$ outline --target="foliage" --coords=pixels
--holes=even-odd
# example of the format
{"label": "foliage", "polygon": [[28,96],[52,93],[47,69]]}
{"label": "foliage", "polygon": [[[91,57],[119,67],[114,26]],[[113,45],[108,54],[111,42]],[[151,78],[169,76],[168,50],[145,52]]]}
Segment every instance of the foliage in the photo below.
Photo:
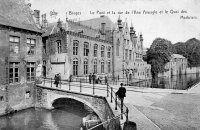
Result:
{"label": "foliage", "polygon": [[168,62],[169,62],[170,57],[173,51],[174,51],[171,42],[165,39],[161,38],[156,38],[153,42],[150,48],[150,49],[147,50],[147,56],[146,60],[148,64],[151,64],[151,68],[152,76],[153,79],[157,78],[158,74],[158,73],[163,72],[164,72],[165,68],[165,64]]}
{"label": "foliage", "polygon": [[192,67],[199,66],[200,66],[200,41],[194,38],[190,39],[184,43],[185,42],[179,42],[173,45],[174,49],[175,49],[175,53],[178,54],[182,55],[188,59],[188,66]]}

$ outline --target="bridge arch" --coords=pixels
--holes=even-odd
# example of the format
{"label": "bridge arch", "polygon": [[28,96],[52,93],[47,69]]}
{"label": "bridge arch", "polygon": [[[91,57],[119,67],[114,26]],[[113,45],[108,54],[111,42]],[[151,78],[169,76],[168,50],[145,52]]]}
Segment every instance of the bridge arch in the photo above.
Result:
{"label": "bridge arch", "polygon": [[56,95],[58,96],[53,96],[50,101],[49,104],[50,102],[49,106],[52,110],[54,107],[53,108],[53,103],[57,100],[63,98],[68,99],[72,99],[79,102],[84,103],[82,104],[86,105],[96,113],[94,114],[98,114],[96,115],[101,119],[99,120],[104,121],[104,118],[100,112],[100,111],[97,110],[94,106],[95,105],[93,105],[89,102],[81,98],[68,95]]}

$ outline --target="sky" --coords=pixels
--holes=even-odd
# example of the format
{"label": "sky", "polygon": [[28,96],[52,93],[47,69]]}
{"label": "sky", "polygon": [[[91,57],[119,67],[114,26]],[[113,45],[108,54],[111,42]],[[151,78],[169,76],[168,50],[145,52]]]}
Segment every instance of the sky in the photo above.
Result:
{"label": "sky", "polygon": [[[114,22],[116,22],[120,14],[121,21],[127,21],[129,26],[132,24],[135,29],[137,34],[142,33],[144,38],[144,46],[149,48],[154,39],[158,37],[164,38],[172,42],[172,44],[179,42],[184,42],[191,38],[195,38],[200,39],[200,0],[27,0],[32,4],[31,8],[34,9],[40,10],[41,15],[42,14],[46,13],[48,22],[55,22],[60,18],[64,23],[67,15],[68,19],[81,20],[85,20],[102,16],[100,15],[105,15],[109,17]],[[50,17],[50,11],[54,11],[53,10],[59,14],[55,17]],[[129,14],[125,14],[127,10]]]}

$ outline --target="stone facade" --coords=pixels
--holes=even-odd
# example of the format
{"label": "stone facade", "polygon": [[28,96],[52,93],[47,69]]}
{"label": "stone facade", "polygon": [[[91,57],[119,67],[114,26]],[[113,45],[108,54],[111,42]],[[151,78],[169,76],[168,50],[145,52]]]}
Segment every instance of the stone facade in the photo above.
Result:
{"label": "stone facade", "polygon": [[128,79],[130,82],[136,80],[143,79],[147,79],[151,77],[150,71],[151,67],[151,66],[144,61],[143,60],[143,38],[141,34],[137,36],[133,27],[131,25],[130,30],[129,30],[127,21],[122,23],[122,19],[121,21],[119,17],[117,24],[117,26],[113,32],[114,37],[113,35],[114,40],[113,45],[113,55],[114,75],[120,77],[118,78]]}
{"label": "stone facade", "polygon": [[184,57],[184,56],[177,54],[172,54],[170,61],[171,62],[169,62],[165,65],[165,69],[168,70],[162,74],[159,74],[159,76],[163,76],[170,77],[174,75],[179,75],[186,74],[187,72],[188,63],[187,58]]}
{"label": "stone facade", "polygon": [[[130,82],[131,81],[150,78],[150,72],[151,66],[142,60],[143,54],[143,39],[142,35],[136,35],[133,27],[131,26],[129,31],[129,28],[127,22],[123,22],[119,19],[117,23],[115,24],[110,21],[108,17],[102,16],[99,18],[78,22],[74,22],[67,19],[65,24],[58,20],[58,23],[53,23],[49,25],[46,29],[46,31],[43,35],[44,43],[46,47],[47,54],[43,55],[43,59],[47,60],[46,72],[47,76],[52,77],[56,73],[60,73],[64,79],[68,79],[69,75],[87,76],[90,73],[97,73],[101,75],[106,75],[110,77],[116,77],[126,79],[128,78]],[[68,58],[64,61],[58,58],[56,58],[59,52],[55,51],[58,50],[57,43],[60,39],[62,54]],[[56,71],[50,70],[57,67],[52,67],[54,61],[51,59],[57,59],[58,66],[63,63],[61,69]],[[74,59],[78,64],[77,72],[75,75],[74,72],[73,63]],[[86,57],[84,54],[84,43],[88,44],[88,54]],[[78,53],[74,55],[74,42],[77,42]],[[88,67],[88,71],[86,74],[84,71],[84,62],[87,61]],[[94,51],[95,45],[97,45],[97,56],[95,56]],[[101,56],[101,51],[103,45],[104,49],[104,57]],[[97,72],[94,65],[96,61],[97,67]],[[66,71],[65,68],[68,69],[66,73],[61,73]],[[104,67],[102,72],[102,66]],[[67,68],[64,66],[69,66]]]}
{"label": "stone facade", "polygon": [[[1,99],[0,108],[0,115],[4,114],[10,110],[19,110],[34,106],[34,90],[34,86],[36,77],[36,70],[38,65],[41,64],[42,54],[42,36],[41,38],[42,32],[36,26],[29,8],[22,0],[1,0],[0,3],[1,6],[0,11],[4,14],[0,19],[0,79],[0,95]],[[9,11],[6,9],[9,8]],[[31,67],[29,66],[34,65]]]}

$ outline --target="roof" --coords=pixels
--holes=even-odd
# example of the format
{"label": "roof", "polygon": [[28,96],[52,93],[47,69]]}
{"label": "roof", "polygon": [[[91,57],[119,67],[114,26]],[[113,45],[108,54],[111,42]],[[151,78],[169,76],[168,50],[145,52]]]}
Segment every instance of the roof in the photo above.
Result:
{"label": "roof", "polygon": [[101,29],[101,23],[105,23],[105,28],[106,30],[110,30],[114,28],[115,25],[114,24],[110,19],[108,16],[104,16],[104,15],[98,18],[91,19],[82,21],[79,22],[83,25],[89,26],[95,29]]}
{"label": "roof", "polygon": [[178,54],[172,54],[172,58],[178,58],[182,59],[186,57],[183,56]]}
{"label": "roof", "polygon": [[[92,37],[96,37],[97,34],[99,34],[99,30],[98,29],[94,29],[90,27],[80,24],[79,22],[67,21],[68,26],[68,30],[67,30],[66,29],[66,23],[63,23],[62,25],[63,29],[65,29],[66,31],[78,32],[76,33],[83,31],[83,35],[89,36]],[[45,37],[43,36],[48,36],[52,34],[57,33],[58,28],[57,26],[57,22],[53,22],[55,23],[50,23],[46,29],[45,33],[41,36]],[[101,37],[100,38],[101,40]]]}
{"label": "roof", "polygon": [[33,19],[30,8],[29,6],[25,4],[24,0],[0,0],[0,24],[3,25],[12,27],[19,28],[36,32],[40,32],[42,31],[38,28],[37,27],[34,20]]}

